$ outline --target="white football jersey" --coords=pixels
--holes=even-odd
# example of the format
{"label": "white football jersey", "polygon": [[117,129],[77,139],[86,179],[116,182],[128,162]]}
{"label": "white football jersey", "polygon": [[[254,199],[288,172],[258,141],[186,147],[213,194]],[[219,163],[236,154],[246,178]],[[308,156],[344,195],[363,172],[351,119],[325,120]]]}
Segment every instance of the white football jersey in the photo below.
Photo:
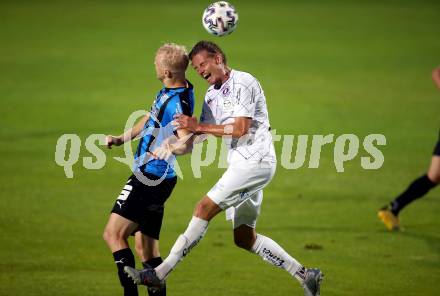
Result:
{"label": "white football jersey", "polygon": [[239,139],[232,138],[227,136],[223,137],[225,143],[229,150],[228,155],[228,164],[235,164],[241,161],[265,161],[276,162],[276,157],[271,134],[265,96],[259,82],[251,74],[244,72],[232,70],[229,79],[221,85],[220,89],[216,89],[214,85],[210,86],[206,93],[200,120],[203,123],[222,125],[234,123],[236,117],[248,117],[253,120],[247,134]]}

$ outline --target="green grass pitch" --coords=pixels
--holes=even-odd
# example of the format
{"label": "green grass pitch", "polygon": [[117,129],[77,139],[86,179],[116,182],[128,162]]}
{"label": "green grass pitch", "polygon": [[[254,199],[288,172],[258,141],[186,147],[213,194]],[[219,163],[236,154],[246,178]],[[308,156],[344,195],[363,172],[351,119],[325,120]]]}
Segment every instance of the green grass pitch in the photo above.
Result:
{"label": "green grass pitch", "polygon": [[[85,170],[81,159],[73,166],[74,178],[68,180],[54,159],[56,141],[64,133],[77,133],[82,140],[81,157],[90,156],[84,147],[84,140],[92,133],[120,133],[131,111],[149,107],[160,84],[155,78],[153,59],[155,51],[163,42],[172,41],[190,47],[200,39],[214,40],[224,49],[233,68],[250,72],[260,80],[266,94],[272,127],[281,135],[355,134],[361,139],[376,132],[386,136],[387,145],[381,148],[385,158],[384,166],[377,170],[363,170],[360,164],[362,153],[346,164],[344,173],[337,173],[333,163],[333,144],[324,147],[319,168],[288,170],[279,165],[276,176],[265,191],[265,199],[257,230],[273,238],[306,266],[320,266],[326,274],[321,295],[437,295],[440,278],[440,190],[436,189],[404,211],[401,217],[405,232],[389,234],[377,219],[376,210],[405,188],[409,182],[426,171],[439,128],[440,94],[430,79],[431,69],[440,64],[440,3],[436,1],[232,1],[241,17],[236,32],[224,38],[210,37],[201,26],[201,14],[210,1],[46,1],[0,1],[0,8],[0,277],[0,295],[122,295],[111,254],[102,239],[102,232],[110,209],[129,174],[129,169],[112,158],[123,155],[122,149],[106,150],[107,162],[102,170]],[[303,295],[300,286],[284,272],[262,262],[258,257],[234,247],[230,226],[221,214],[213,221],[204,240],[169,278],[168,295],[253,295]],[[161,240],[162,255],[166,255],[178,234],[185,229],[196,201],[207,192],[223,171],[214,166],[202,169],[202,179],[193,178],[188,156],[179,160],[184,173],[167,205]],[[188,77],[195,84],[198,115],[207,85],[189,68]],[[310,244],[318,244],[322,249],[307,249]],[[275,146],[280,156],[281,143]]]}

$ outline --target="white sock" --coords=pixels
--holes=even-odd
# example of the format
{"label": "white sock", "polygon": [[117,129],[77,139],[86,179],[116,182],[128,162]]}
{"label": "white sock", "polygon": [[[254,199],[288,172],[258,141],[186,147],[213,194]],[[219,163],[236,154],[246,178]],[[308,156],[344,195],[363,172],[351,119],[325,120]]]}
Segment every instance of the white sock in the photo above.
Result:
{"label": "white sock", "polygon": [[292,257],[280,246],[276,242],[271,239],[260,234],[257,234],[255,243],[250,251],[257,254],[263,258],[263,260],[275,266],[283,269],[290,273],[294,277],[301,283],[303,282],[305,275],[305,268],[296,260]]}
{"label": "white sock", "polygon": [[208,221],[202,219],[197,217],[193,216],[185,232],[179,236],[172,248],[168,256],[159,266],[155,268],[157,275],[159,279],[163,280],[190,251],[203,237],[206,232],[208,225]]}

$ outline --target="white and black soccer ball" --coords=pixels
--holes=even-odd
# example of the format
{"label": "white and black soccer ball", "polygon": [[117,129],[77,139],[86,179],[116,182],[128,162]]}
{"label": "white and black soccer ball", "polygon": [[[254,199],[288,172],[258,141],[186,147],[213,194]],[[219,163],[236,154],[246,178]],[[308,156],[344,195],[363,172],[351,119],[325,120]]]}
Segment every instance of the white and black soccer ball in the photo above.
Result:
{"label": "white and black soccer ball", "polygon": [[202,23],[205,29],[211,34],[217,36],[222,36],[227,35],[233,32],[237,25],[238,19],[238,15],[233,6],[229,3],[225,1],[221,1],[210,4],[204,11],[202,19]]}

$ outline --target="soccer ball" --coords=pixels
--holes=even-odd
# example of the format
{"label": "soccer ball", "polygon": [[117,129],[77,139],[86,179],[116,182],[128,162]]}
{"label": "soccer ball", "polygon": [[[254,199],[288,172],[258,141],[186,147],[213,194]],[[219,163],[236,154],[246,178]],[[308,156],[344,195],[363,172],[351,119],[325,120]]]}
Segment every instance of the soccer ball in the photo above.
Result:
{"label": "soccer ball", "polygon": [[202,19],[202,23],[205,29],[211,34],[217,36],[222,36],[227,35],[233,32],[237,25],[238,19],[238,15],[236,12],[234,7],[229,3],[225,1],[220,1],[210,4],[204,11]]}

